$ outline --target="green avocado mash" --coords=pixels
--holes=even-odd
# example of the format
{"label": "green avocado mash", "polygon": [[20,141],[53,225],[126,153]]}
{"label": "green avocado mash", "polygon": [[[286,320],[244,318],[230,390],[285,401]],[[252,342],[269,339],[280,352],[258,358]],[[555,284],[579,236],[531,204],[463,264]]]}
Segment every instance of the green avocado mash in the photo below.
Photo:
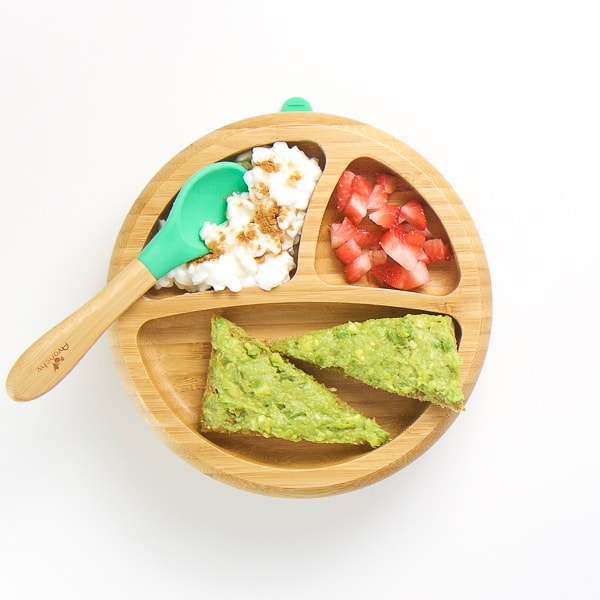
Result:
{"label": "green avocado mash", "polygon": [[368,444],[375,448],[387,441],[389,435],[375,421],[358,413],[310,375],[299,369],[265,344],[246,333],[243,329],[220,316],[213,316],[211,332],[212,350],[206,388],[203,400],[201,421],[203,431],[238,432],[252,433],[294,441],[304,440],[322,443]]}
{"label": "green avocado mash", "polygon": [[327,329],[277,341],[270,346],[273,350],[289,357],[302,360],[321,367],[341,369],[345,374],[378,389],[460,410],[464,408],[464,398],[460,378],[461,358],[457,351],[452,319],[448,316],[423,314],[410,314],[400,318],[373,319],[362,322],[350,322]]}

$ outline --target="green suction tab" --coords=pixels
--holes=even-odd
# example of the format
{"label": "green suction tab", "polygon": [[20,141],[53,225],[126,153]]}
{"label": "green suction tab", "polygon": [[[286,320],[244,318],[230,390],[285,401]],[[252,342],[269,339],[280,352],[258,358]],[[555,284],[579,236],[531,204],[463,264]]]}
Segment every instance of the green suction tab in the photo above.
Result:
{"label": "green suction tab", "polygon": [[305,99],[300,97],[292,97],[285,101],[280,110],[280,112],[311,112],[312,108],[311,104]]}

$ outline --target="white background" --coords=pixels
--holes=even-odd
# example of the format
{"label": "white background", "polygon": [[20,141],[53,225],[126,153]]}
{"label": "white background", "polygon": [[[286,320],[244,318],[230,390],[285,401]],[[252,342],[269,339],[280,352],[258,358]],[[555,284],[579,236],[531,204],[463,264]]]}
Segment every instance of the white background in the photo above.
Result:
{"label": "white background", "polygon": [[0,404],[0,597],[8,599],[230,598],[403,598],[412,599],[599,598],[600,404],[597,291],[599,170],[599,43],[593,2],[477,1],[264,2],[133,1],[0,0],[0,159],[3,217],[0,253],[2,264],[2,375],[31,341],[102,287],[116,235],[134,199],[158,169],[189,143],[231,122],[277,110],[286,97],[304,95],[316,111],[349,117],[383,129],[416,149],[448,179],[473,217],[485,247],[493,282],[494,322],[487,359],[467,409],[438,443],[411,465],[376,485],[340,496],[309,500],[271,498],[239,491],[197,472],[163,445],[146,426],[124,392],[104,336],[68,378],[46,396],[26,404],[11,401],[3,390]]}

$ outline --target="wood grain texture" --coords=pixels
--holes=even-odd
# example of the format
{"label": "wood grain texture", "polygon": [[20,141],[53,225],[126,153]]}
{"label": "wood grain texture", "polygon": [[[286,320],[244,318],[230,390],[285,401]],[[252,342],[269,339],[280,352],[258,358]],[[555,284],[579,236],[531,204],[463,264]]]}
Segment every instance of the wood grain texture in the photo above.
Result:
{"label": "wood grain texture", "polygon": [[[273,339],[354,320],[421,312],[445,313],[453,317],[463,363],[462,382],[467,400],[480,373],[488,346],[492,306],[489,274],[482,244],[468,212],[447,181],[423,157],[395,138],[366,124],[336,116],[314,113],[275,113],[239,121],[208,134],[181,151],[154,176],[132,206],[118,235],[108,272],[111,279],[140,252],[154,226],[186,179],[200,168],[217,160],[230,159],[248,148],[280,141],[295,144],[318,160],[324,172],[312,196],[298,252],[297,269],[290,282],[268,292],[257,289],[187,294],[170,290],[152,290],[130,308],[109,330],[115,361],[132,400],[151,428],[172,450],[202,472],[227,483],[252,492],[289,497],[315,497],[345,492],[373,483],[397,471],[427,450],[453,422],[457,414],[447,409],[377,391],[334,374],[303,366],[358,410],[377,419],[394,439],[374,451],[362,448],[290,442],[243,435],[202,434],[199,430],[199,414],[210,352],[210,318],[213,313],[221,314],[261,339]],[[397,175],[401,182],[396,195],[417,192],[422,198],[431,231],[449,240],[454,257],[451,262],[432,267],[432,282],[418,291],[409,292],[380,288],[363,283],[348,285],[329,245],[329,225],[335,217],[334,189],[341,174],[347,167],[370,178],[382,171]]]}

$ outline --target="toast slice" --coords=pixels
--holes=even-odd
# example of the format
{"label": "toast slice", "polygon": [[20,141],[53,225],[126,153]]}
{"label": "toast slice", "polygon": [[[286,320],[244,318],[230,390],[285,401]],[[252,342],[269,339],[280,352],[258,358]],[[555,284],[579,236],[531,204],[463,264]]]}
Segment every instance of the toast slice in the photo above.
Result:
{"label": "toast slice", "polygon": [[389,434],[380,427],[375,420],[364,416],[345,403],[326,387],[241,328],[223,317],[213,315],[211,325],[211,337],[212,349],[206,387],[202,403],[201,426],[203,431],[242,432],[294,441],[303,440],[320,443],[366,444],[376,448],[388,440]]}
{"label": "toast slice", "polygon": [[361,322],[350,322],[329,328],[275,341],[270,346],[273,350],[293,359],[305,361],[323,368],[339,369],[346,375],[372,387],[403,396],[433,403],[456,410],[464,409],[464,398],[460,376],[461,357],[458,353],[453,323],[450,317],[442,315],[422,314],[409,314],[403,317],[372,319]]}

